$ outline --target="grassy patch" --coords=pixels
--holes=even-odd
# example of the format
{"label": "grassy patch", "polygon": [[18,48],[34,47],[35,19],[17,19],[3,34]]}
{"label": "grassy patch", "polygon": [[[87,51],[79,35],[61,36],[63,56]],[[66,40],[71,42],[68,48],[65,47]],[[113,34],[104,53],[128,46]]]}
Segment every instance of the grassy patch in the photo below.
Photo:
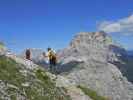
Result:
{"label": "grassy patch", "polygon": [[[16,89],[17,88],[8,87],[6,91],[8,95],[12,94],[14,94],[10,96],[11,100],[16,100],[17,94],[18,93],[19,93],[26,97],[27,100],[71,100],[69,96],[67,96],[65,90],[62,88],[60,88],[56,87],[54,82],[46,75],[45,70],[41,69],[43,68],[38,68],[38,70],[29,72],[27,75],[28,76],[21,75],[23,74],[19,71],[22,70],[23,70],[24,66],[15,62],[15,61],[4,56],[0,56],[0,80],[1,80],[18,88]],[[29,83],[29,85],[27,86],[23,86],[24,83]],[[34,75],[32,74],[29,73],[34,73]]]}
{"label": "grassy patch", "polygon": [[96,91],[92,90],[88,88],[86,88],[82,86],[79,85],[78,88],[79,88],[87,95],[94,100],[108,100],[108,99],[102,96],[99,96]]}
{"label": "grassy patch", "polygon": [[[40,69],[39,68],[36,72],[36,75],[37,79],[41,80],[38,84],[42,87],[43,87],[44,90],[42,91],[45,93],[42,93],[46,96],[41,100],[71,100],[69,96],[65,96],[67,95],[63,93],[66,93],[65,89],[56,87],[54,82],[47,76],[44,70]],[[61,98],[63,99],[60,99]]]}
{"label": "grassy patch", "polygon": [[3,56],[0,56],[0,80],[6,81],[7,83],[12,84],[18,87],[21,86],[21,82],[22,84],[25,80],[24,76],[20,74],[22,73],[19,72],[19,68],[22,67],[15,62],[15,61],[10,59]]}

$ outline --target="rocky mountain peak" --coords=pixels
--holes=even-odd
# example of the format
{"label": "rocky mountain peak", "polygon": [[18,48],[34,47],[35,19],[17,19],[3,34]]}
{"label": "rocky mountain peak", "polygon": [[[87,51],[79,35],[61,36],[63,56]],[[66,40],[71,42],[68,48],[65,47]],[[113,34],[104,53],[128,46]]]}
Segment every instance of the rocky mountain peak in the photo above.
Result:
{"label": "rocky mountain peak", "polygon": [[72,41],[70,45],[72,46],[76,46],[74,45],[82,43],[83,45],[83,43],[90,44],[90,42],[93,42],[91,41],[95,42],[99,42],[97,41],[102,42],[108,42],[104,40],[107,40],[107,38],[110,38],[106,33],[102,32],[81,32],[77,34]]}
{"label": "rocky mountain peak", "polygon": [[81,32],[77,34],[73,39],[68,47],[63,50],[64,51],[58,54],[63,58],[67,58],[70,59],[70,57],[74,59],[78,59],[77,58],[84,61],[90,60],[94,60],[102,62],[107,62],[108,56],[109,45],[113,44],[112,43],[112,38],[105,33],[103,32]]}
{"label": "rocky mountain peak", "polygon": [[[123,63],[119,57],[124,51],[124,49],[116,45],[112,42],[112,38],[110,36],[103,32],[80,32],[82,33],[78,33],[73,39],[68,47],[59,52],[60,58],[60,59],[63,63],[62,64],[62,71],[64,75],[70,79],[70,81],[73,81],[78,84],[82,84],[95,90],[100,94],[108,97],[112,100],[131,100],[132,96],[129,94],[132,94],[132,86],[123,75],[121,71],[118,67],[114,62],[116,62],[122,66],[121,62],[122,63]],[[131,92],[130,90],[131,88]]]}

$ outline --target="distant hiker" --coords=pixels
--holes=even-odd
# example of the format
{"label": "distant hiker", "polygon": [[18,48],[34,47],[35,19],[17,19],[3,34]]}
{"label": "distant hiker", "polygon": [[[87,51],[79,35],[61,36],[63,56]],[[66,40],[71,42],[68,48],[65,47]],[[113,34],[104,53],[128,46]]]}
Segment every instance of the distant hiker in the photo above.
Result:
{"label": "distant hiker", "polygon": [[31,60],[31,54],[30,49],[27,49],[25,53],[26,57],[26,59]]}
{"label": "distant hiker", "polygon": [[47,49],[48,53],[47,51],[47,56],[49,61],[50,69],[50,71],[55,71],[56,70],[55,66],[56,67],[57,60],[56,55],[56,53],[50,48]]}
{"label": "distant hiker", "polygon": [[50,63],[48,62],[50,61],[46,58],[48,57],[46,53],[44,51],[42,54],[44,58],[46,64]]}

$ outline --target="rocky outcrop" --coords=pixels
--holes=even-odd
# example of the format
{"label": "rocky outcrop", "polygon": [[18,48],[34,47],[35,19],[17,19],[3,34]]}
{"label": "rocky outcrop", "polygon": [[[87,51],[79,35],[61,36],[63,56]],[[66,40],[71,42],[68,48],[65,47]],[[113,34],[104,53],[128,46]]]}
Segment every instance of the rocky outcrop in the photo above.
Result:
{"label": "rocky outcrop", "polygon": [[[115,49],[115,47],[112,41],[111,37],[110,37],[106,34],[103,32],[92,32],[88,33],[85,32],[77,34],[72,41],[69,46],[57,54],[60,56],[60,60],[62,68],[59,68],[60,71],[63,76],[67,77],[70,81],[74,81],[76,84],[81,85],[85,85],[85,86],[94,90],[98,92],[99,94],[109,98],[111,100],[132,100],[133,98],[133,86],[122,74],[122,73],[118,67],[114,62],[116,62],[123,63],[123,59],[122,61],[119,57],[124,55],[124,50],[119,48],[120,47],[116,46],[117,48]],[[120,50],[123,53],[119,53]]]}
{"label": "rocky outcrop", "polygon": [[0,99],[3,100],[72,100],[70,96],[68,95],[67,94],[67,90],[62,87],[57,87],[55,82],[54,79],[50,78],[49,74],[41,67],[35,64],[31,61],[23,59],[10,52],[6,52],[5,55],[0,55]]}

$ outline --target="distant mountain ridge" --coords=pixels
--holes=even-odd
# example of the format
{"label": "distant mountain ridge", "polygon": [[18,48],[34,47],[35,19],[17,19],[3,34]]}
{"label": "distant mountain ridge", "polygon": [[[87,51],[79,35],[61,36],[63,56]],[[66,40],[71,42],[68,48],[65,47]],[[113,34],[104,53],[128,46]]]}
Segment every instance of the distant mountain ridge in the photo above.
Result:
{"label": "distant mountain ridge", "polygon": [[129,50],[127,51],[128,55],[133,57],[133,50]]}

